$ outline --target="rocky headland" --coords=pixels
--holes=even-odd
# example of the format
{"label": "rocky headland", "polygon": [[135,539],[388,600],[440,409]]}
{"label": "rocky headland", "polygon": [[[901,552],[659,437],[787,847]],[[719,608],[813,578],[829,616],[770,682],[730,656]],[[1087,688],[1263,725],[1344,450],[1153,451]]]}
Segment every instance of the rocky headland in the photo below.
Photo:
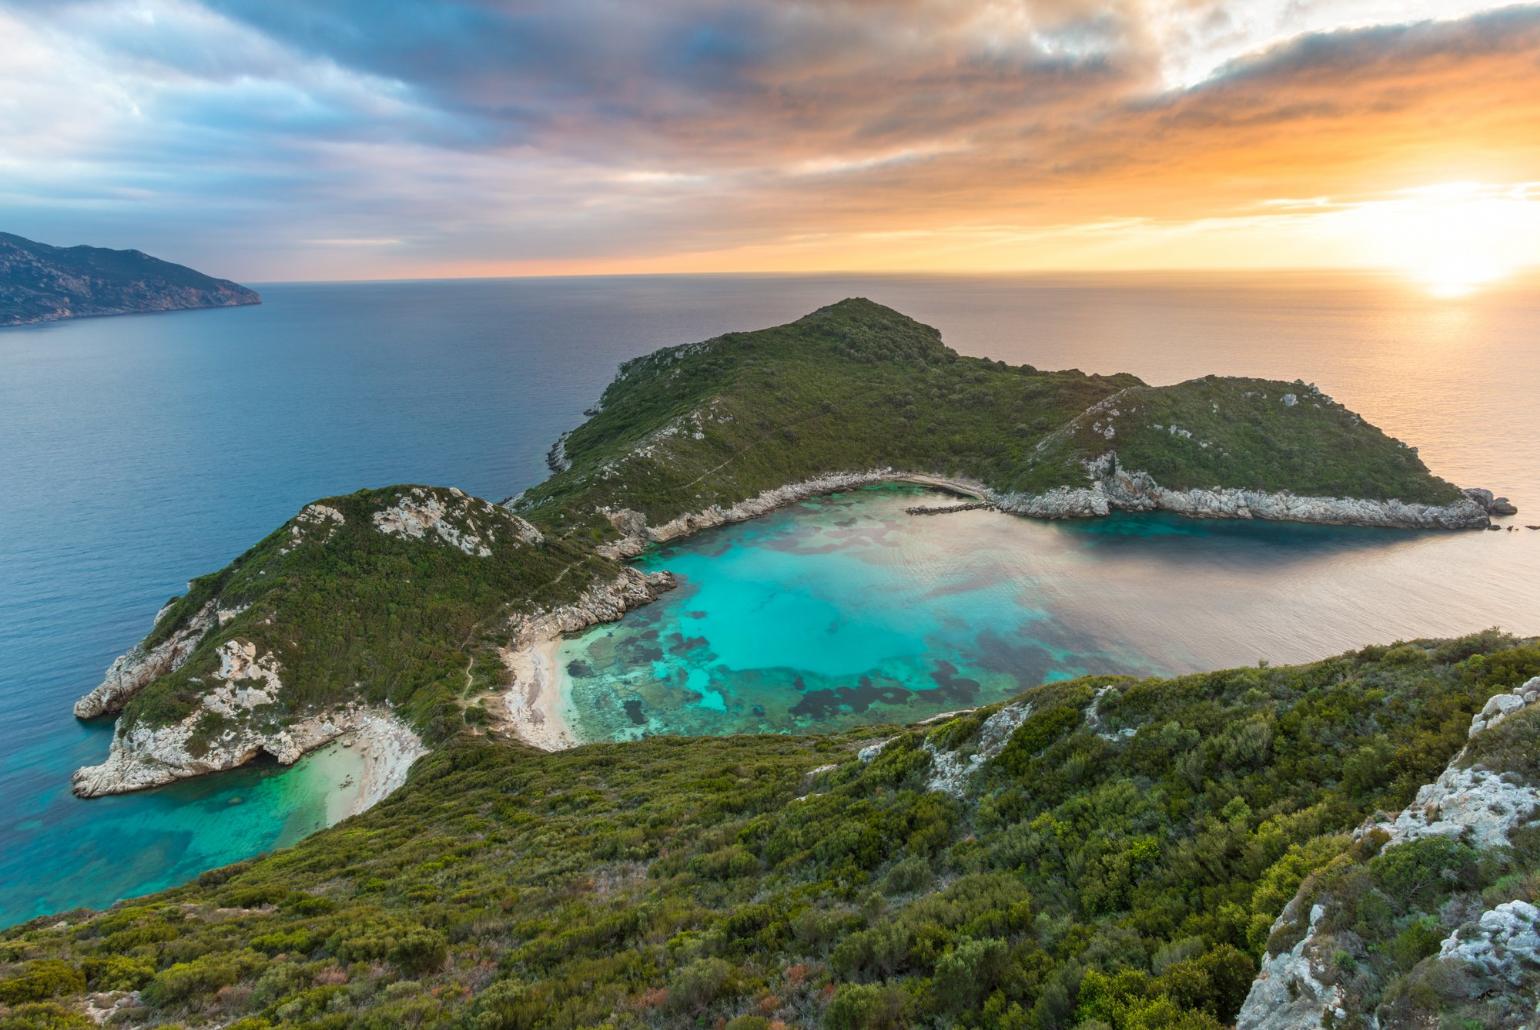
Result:
{"label": "rocky headland", "polygon": [[33,324],[71,318],[260,304],[257,292],[230,281],[211,277],[187,267],[158,259],[136,250],[114,250],[88,246],[56,247],[0,232],[0,326]]}

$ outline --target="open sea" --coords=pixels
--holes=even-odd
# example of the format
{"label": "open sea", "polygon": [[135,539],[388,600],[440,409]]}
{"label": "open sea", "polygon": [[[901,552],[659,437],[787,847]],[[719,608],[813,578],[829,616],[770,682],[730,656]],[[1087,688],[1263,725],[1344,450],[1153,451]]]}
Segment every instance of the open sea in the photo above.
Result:
{"label": "open sea", "polygon": [[563,645],[576,728],[587,737],[806,728],[911,717],[994,699],[1042,680],[1091,672],[1178,672],[1227,664],[1305,660],[1363,644],[1500,626],[1540,634],[1540,530],[1540,443],[1540,285],[1516,285],[1456,301],[1430,299],[1388,278],[1310,275],[1158,276],[1036,277],[645,277],[262,286],[262,307],[86,320],[0,331],[0,925],[152,891],[306,835],[333,819],[343,768],[333,760],[248,769],[139,795],[80,802],[69,794],[69,772],[105,756],[111,726],[75,722],[69,709],[190,577],[218,568],[315,497],[403,481],[454,485],[495,500],[543,479],[545,449],[594,402],[620,362],[660,346],[783,322],[846,296],[865,295],[937,326],[957,350],[1050,368],[1132,372],[1155,384],[1212,373],[1306,379],[1418,449],[1433,470],[1463,486],[1486,486],[1518,503],[1517,532],[1439,534],[1120,517],[1093,523],[1042,524],[981,512],[914,520],[901,512],[913,495],[890,487],[827,498],[652,552],[643,561],[679,572],[684,586],[660,602]]}

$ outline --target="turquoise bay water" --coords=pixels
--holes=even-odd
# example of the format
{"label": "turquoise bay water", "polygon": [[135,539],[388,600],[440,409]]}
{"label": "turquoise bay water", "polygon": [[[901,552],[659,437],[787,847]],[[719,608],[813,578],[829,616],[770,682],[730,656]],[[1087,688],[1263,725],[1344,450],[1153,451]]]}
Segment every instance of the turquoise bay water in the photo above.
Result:
{"label": "turquoise bay water", "polygon": [[[580,739],[632,739],[654,733],[804,732],[871,722],[899,722],[996,701],[1048,681],[1095,673],[1170,674],[1247,664],[1307,661],[1378,640],[1458,634],[1493,624],[1534,627],[1539,542],[1506,533],[1419,533],[1260,523],[1211,523],[1160,515],[1123,515],[1095,522],[1046,523],[981,510],[916,518],[904,508],[945,498],[912,488],[885,486],[814,499],[756,521],[720,529],[646,553],[640,565],[675,572],[681,585],[658,602],[562,642],[557,659],[569,696],[564,715]],[[1449,578],[1448,569],[1489,567],[1493,578]]]}
{"label": "turquoise bay water", "polygon": [[[1540,524],[1540,290],[1526,286],[1453,303],[1433,302],[1380,280],[1336,277],[747,277],[705,276],[264,286],[262,307],[72,322],[0,331],[0,924],[144,893],[291,841],[336,816],[335,763],[246,771],[123,798],[80,801],[68,794],[69,772],[105,756],[111,727],[76,723],[69,705],[148,629],[155,610],[191,577],[217,569],[317,496],[403,481],[441,483],[499,499],[544,478],[544,452],[557,432],[577,424],[622,361],[663,345],[786,321],[845,296],[865,295],[936,325],[959,351],[1044,366],[1132,372],[1159,384],[1212,372],[1308,379],[1410,443],[1442,474],[1511,495]],[[1433,539],[1150,521],[1056,527],[962,516],[904,521],[884,532],[892,553],[847,535],[851,555],[727,546],[741,534],[771,533],[789,514],[704,536],[673,552],[690,588],[724,594],[690,565],[698,548],[728,547],[724,572],[812,592],[860,582],[862,592],[769,606],[739,635],[728,618],[673,619],[684,590],[645,615],[667,626],[707,621],[723,656],[770,682],[799,667],[828,689],[860,687],[858,665],[897,670],[907,689],[932,683],[934,667],[900,651],[921,636],[962,657],[974,644],[937,604],[947,596],[1009,646],[1034,638],[1064,652],[1045,670],[1188,666],[1313,657],[1371,641],[1503,625],[1540,631],[1540,533],[1468,534]],[[961,551],[985,549],[1018,587],[962,587],[945,564],[930,564],[933,597],[902,593],[924,633],[910,637],[891,623],[830,633],[821,612],[881,606],[899,561],[928,562],[926,548],[955,536]],[[956,664],[985,691],[1006,688],[999,670],[975,654]],[[892,718],[923,706],[880,701],[852,718]],[[709,678],[715,665],[703,655],[659,659]],[[670,700],[640,710],[654,730],[670,725]],[[623,707],[594,731],[637,732]],[[720,715],[698,704],[689,711],[702,727]],[[1049,614],[1018,632],[1017,611]],[[798,626],[807,643],[772,633]],[[727,709],[738,694],[716,689]]]}

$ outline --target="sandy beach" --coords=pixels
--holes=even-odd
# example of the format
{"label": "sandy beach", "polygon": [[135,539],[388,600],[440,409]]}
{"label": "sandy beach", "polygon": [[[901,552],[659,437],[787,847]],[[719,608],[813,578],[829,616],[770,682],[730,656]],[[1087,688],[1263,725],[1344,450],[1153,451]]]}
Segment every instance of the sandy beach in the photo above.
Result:
{"label": "sandy beach", "polygon": [[367,810],[403,785],[412,764],[427,751],[415,732],[392,716],[371,712],[361,717],[357,727],[307,757],[309,775],[319,780],[326,791],[326,818],[329,825]]}
{"label": "sandy beach", "polygon": [[517,648],[503,649],[500,654],[511,678],[511,685],[499,694],[506,708],[498,727],[540,750],[554,751],[574,747],[577,742],[564,715],[565,699],[561,696],[557,666],[561,637],[555,636]]}

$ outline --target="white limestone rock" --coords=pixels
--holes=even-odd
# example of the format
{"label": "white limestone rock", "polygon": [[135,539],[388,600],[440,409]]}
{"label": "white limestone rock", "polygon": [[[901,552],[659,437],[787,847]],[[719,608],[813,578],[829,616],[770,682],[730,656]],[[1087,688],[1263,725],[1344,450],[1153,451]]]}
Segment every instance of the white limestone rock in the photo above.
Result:
{"label": "white limestone rock", "polygon": [[1533,821],[1540,808],[1540,789],[1528,784],[1512,782],[1503,774],[1480,768],[1458,768],[1451,766],[1433,783],[1420,788],[1413,803],[1391,821],[1372,825],[1390,835],[1385,847],[1435,836],[1463,838],[1476,847],[1486,848],[1507,844],[1512,831]]}
{"label": "white limestone rock", "polygon": [[438,491],[414,487],[401,492],[396,503],[374,513],[372,521],[376,529],[385,534],[404,539],[444,543],[472,556],[491,557],[493,545],[506,534],[528,544],[539,544],[544,538],[533,525],[504,508],[465,494],[456,488],[448,488],[449,500],[445,500]]}
{"label": "white limestone rock", "polygon": [[1026,702],[1017,702],[1003,708],[989,716],[980,727],[971,755],[960,751],[943,751],[927,739],[922,746],[932,757],[932,770],[926,789],[959,797],[963,796],[971,779],[985,764],[999,755],[1015,732],[1031,714],[1032,706]]}
{"label": "white limestone rock", "polygon": [[1473,737],[1484,730],[1496,726],[1512,714],[1540,699],[1540,676],[1532,678],[1509,693],[1496,695],[1490,699],[1479,713],[1473,717],[1467,737]]}
{"label": "white limestone rock", "polygon": [[337,528],[345,524],[345,518],[338,509],[320,503],[312,503],[300,511],[291,522],[289,540],[278,552],[286,555],[301,545],[313,542],[323,544],[330,540]]}
{"label": "white limestone rock", "polygon": [[[209,677],[215,684],[201,696],[199,705],[180,721],[156,727],[140,722],[126,729],[120,721],[104,763],[77,769],[72,778],[72,792],[86,798],[153,788],[183,779],[238,767],[266,752],[284,766],[348,733],[367,731],[371,739],[383,740],[407,758],[406,765],[426,751],[415,733],[388,712],[357,705],[343,706],[286,722],[275,717],[274,707],[282,687],[280,662],[270,653],[260,653],[249,641],[229,640],[219,647],[220,669]],[[200,730],[212,716],[219,730],[211,739],[200,739]]]}
{"label": "white limestone rock", "polygon": [[1489,522],[1486,511],[1469,497],[1441,506],[1385,500],[1303,496],[1287,492],[1271,492],[1223,487],[1172,490],[1162,487],[1149,473],[1122,469],[1111,451],[1086,464],[1089,485],[1078,487],[1065,486],[1033,495],[1011,494],[990,498],[1004,511],[1042,518],[1074,518],[1103,516],[1113,511],[1167,511],[1197,518],[1235,518],[1392,528],[1452,529],[1485,527]]}
{"label": "white limestone rock", "polygon": [[[210,601],[183,626],[149,651],[138,645],[113,661],[100,684],[76,702],[73,708],[76,718],[89,719],[120,711],[141,690],[151,682],[178,669],[187,659],[222,613],[215,602]],[[164,615],[164,608],[156,621]]]}
{"label": "white limestone rock", "polygon": [[1476,920],[1459,928],[1441,943],[1438,957],[1442,961],[1463,964],[1472,972],[1489,979],[1500,980],[1514,987],[1520,986],[1526,978],[1540,972],[1540,909],[1522,900],[1513,900],[1486,911]]}

